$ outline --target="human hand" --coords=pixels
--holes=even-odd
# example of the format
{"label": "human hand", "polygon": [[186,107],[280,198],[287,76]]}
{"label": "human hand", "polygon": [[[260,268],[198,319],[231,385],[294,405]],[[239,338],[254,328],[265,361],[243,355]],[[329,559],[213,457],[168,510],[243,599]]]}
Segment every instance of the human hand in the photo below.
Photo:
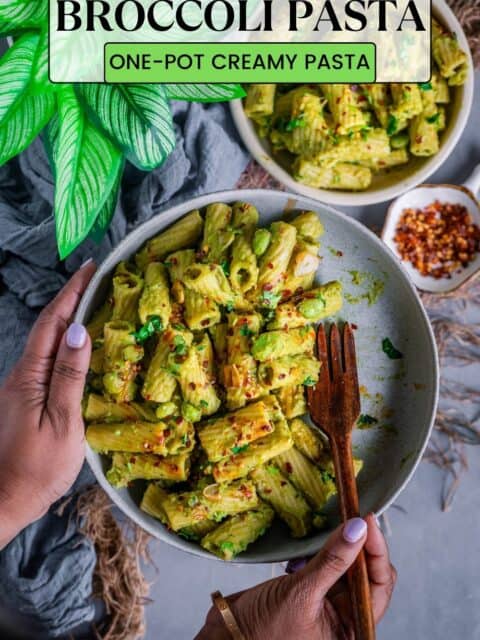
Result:
{"label": "human hand", "polygon": [[[354,636],[353,620],[347,584],[344,578],[347,569],[352,565],[360,550],[364,546],[370,583],[373,613],[376,624],[382,618],[389,604],[396,579],[396,571],[390,563],[387,545],[373,515],[369,515],[364,522],[360,517],[351,520],[334,531],[321,551],[296,573],[271,580],[245,591],[230,596],[226,598],[241,630],[247,640],[352,640]],[[227,640],[230,636],[217,609],[213,606],[208,614],[205,625],[195,640]]]}
{"label": "human hand", "polygon": [[77,477],[84,459],[84,427],[81,412],[82,395],[91,352],[90,338],[82,324],[69,324],[82,295],[95,271],[95,265],[91,262],[82,266],[57,296],[40,314],[30,333],[22,356],[9,375],[0,391],[0,549],[31,522],[41,517],[58,498],[65,494]]}

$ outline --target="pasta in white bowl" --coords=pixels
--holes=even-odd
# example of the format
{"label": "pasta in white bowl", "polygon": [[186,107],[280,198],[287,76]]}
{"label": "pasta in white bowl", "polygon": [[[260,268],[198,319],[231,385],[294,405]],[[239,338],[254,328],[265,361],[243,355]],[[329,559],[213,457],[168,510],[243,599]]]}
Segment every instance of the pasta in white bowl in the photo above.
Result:
{"label": "pasta in white bowl", "polygon": [[[381,512],[397,494],[412,472],[426,443],[435,407],[437,386],[435,350],[431,331],[415,290],[381,242],[360,225],[318,203],[279,192],[239,191],[203,196],[157,216],[127,237],[100,267],[81,302],[76,319],[87,324],[94,346],[83,409],[87,425],[88,459],[101,485],[124,512],[155,536],[190,552],[246,562],[277,561],[311,553],[320,546],[336,516],[334,476],[325,440],[311,425],[305,412],[304,386],[314,384],[320,366],[313,353],[314,323],[333,317],[350,320],[357,329],[360,375],[365,393],[362,412],[379,415],[362,421],[354,437],[362,510]],[[385,356],[379,336],[390,336],[406,358],[401,365]],[[387,430],[381,416],[396,413]],[[409,335],[416,335],[417,346],[405,342]]]}
{"label": "pasta in white bowl", "polygon": [[332,204],[351,205],[371,204],[389,200],[425,181],[445,160],[454,148],[468,120],[473,98],[474,74],[468,43],[455,17],[443,0],[434,3],[433,44],[432,52],[434,63],[431,82],[419,84],[379,84],[361,85],[329,84],[289,85],[260,84],[248,86],[246,100],[232,102],[231,109],[237,128],[246,146],[258,162],[276,179],[297,192]]}

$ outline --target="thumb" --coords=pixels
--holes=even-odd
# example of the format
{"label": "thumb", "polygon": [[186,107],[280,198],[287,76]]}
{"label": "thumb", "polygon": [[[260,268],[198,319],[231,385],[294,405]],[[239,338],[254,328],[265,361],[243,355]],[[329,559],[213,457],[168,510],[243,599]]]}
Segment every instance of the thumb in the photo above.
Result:
{"label": "thumb", "polygon": [[310,582],[312,591],[319,599],[323,598],[334,585],[346,572],[353,563],[365,543],[367,535],[367,524],[362,518],[352,518],[333,532],[320,552],[300,571],[295,574],[296,578]]}
{"label": "thumb", "polygon": [[[50,414],[62,417],[62,428],[67,430],[78,421],[74,420],[80,415],[81,405],[86,376],[88,371],[91,352],[91,341],[85,327],[78,323],[72,323],[67,330],[61,340],[53,367],[48,398],[48,407]],[[73,419],[71,425],[69,419]]]}

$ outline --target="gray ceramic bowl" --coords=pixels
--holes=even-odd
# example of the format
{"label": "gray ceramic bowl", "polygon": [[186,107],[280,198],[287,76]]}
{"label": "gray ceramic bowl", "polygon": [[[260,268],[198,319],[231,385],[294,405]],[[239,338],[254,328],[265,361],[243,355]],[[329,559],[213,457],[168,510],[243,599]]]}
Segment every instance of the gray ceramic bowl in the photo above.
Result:
{"label": "gray ceramic bowl", "polygon": [[[119,261],[129,258],[150,238],[193,209],[202,208],[215,201],[228,202],[243,200],[254,204],[260,212],[260,224],[267,224],[285,215],[286,210],[305,209],[316,211],[326,227],[322,247],[323,260],[318,271],[318,281],[339,279],[343,282],[347,300],[339,318],[355,324],[363,413],[376,417],[379,421],[371,429],[354,431],[354,453],[365,461],[358,480],[362,514],[372,511],[380,514],[394,501],[408,482],[421,458],[432,428],[438,396],[438,366],[435,342],[428,319],[415,289],[396,258],[375,235],[358,222],[314,200],[282,192],[263,190],[236,190],[205,195],[167,210],[141,226],[123,240],[98,269],[81,302],[76,317],[78,322],[86,322],[105,297],[112,271]],[[104,475],[108,460],[87,448],[87,458],[97,479],[116,505],[128,516],[155,537],[180,549],[209,558],[213,557],[198,546],[171,533],[160,523],[140,510],[138,504],[141,497],[137,488],[116,490],[108,484]],[[236,562],[249,563],[277,562],[314,553],[322,546],[328,532],[321,532],[301,540],[291,539],[282,524],[276,523],[266,535],[237,558]],[[404,357],[399,360],[390,360],[382,350],[382,340],[387,336]],[[336,522],[336,505],[333,499],[330,509],[332,525]],[[383,286],[383,293],[375,300]]]}

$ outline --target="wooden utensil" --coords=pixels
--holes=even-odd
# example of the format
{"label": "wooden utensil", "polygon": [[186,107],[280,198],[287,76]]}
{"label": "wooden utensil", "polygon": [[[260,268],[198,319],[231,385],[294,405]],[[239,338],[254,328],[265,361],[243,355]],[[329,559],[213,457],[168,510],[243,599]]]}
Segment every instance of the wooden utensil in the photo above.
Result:
{"label": "wooden utensil", "polygon": [[[327,347],[327,338],[323,325],[319,326],[317,333],[317,343],[318,357],[322,364],[317,384],[307,389],[308,406],[312,420],[329,438],[335,468],[336,482],[343,521],[359,516],[359,503],[353,462],[351,434],[360,413],[360,400],[354,338],[351,326],[347,322],[343,328],[343,337],[336,324],[332,325]],[[347,574],[351,597],[356,640],[375,640],[375,626],[372,611],[370,589],[364,551],[362,550]]]}

